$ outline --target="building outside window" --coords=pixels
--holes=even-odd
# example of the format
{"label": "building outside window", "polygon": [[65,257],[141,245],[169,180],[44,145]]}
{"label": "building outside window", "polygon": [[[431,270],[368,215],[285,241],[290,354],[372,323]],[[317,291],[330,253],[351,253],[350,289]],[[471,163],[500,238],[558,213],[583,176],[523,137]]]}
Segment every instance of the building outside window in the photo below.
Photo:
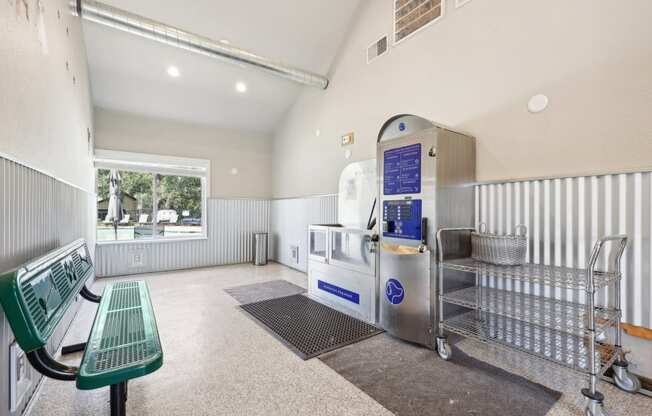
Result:
{"label": "building outside window", "polygon": [[205,218],[208,183],[209,161],[201,160],[101,150],[97,150],[95,159],[97,203],[97,242],[148,240],[161,240],[173,238],[206,237],[206,222]]}

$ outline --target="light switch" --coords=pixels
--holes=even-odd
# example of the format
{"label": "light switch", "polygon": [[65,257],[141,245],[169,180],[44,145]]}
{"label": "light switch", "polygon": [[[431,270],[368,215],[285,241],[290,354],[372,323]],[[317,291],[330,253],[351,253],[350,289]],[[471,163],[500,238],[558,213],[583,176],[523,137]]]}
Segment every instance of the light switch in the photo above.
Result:
{"label": "light switch", "polygon": [[346,146],[350,145],[354,143],[354,134],[353,132],[345,134],[341,138],[341,146]]}

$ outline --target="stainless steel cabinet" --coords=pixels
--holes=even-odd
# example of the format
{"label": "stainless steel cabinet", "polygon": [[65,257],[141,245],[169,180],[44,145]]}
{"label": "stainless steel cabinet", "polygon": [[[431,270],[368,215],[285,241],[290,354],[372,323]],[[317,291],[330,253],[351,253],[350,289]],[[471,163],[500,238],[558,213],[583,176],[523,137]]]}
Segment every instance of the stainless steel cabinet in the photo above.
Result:
{"label": "stainless steel cabinet", "polygon": [[348,314],[371,323],[377,323],[376,309],[377,301],[376,244],[373,237],[373,232],[364,230],[334,226],[312,225],[309,230],[308,292],[311,297],[321,302]]}

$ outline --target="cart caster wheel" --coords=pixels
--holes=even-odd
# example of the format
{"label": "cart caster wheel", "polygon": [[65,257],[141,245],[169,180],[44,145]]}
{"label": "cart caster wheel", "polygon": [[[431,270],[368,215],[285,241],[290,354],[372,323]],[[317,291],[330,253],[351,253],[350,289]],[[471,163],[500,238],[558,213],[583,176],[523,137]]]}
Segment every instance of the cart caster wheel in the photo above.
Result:
{"label": "cart caster wheel", "polygon": [[438,336],[437,341],[437,351],[440,358],[446,361],[449,361],[452,357],[452,350],[449,343],[447,342],[446,338],[439,338]]}
{"label": "cart caster wheel", "polygon": [[635,376],[630,373],[628,369],[628,365],[627,361],[617,361],[613,364],[612,368],[614,372],[614,376],[613,377],[616,385],[622,390],[631,393],[635,393],[639,391],[641,387],[641,383],[639,379]]}
{"label": "cart caster wheel", "polygon": [[585,410],[585,416],[608,416],[608,414],[604,409],[603,404],[601,403],[590,402],[586,407]]}
{"label": "cart caster wheel", "polygon": [[604,397],[600,392],[596,392],[595,394],[591,394],[588,389],[583,389],[582,393],[586,398],[585,416],[608,416],[608,413],[604,409],[603,403]]}

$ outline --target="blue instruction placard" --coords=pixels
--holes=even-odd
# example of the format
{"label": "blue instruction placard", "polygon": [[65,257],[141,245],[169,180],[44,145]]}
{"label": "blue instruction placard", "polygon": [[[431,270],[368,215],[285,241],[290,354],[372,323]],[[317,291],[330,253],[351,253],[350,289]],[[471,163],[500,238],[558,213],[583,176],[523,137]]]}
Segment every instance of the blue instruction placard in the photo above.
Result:
{"label": "blue instruction placard", "polygon": [[384,195],[416,194],[421,192],[421,144],[414,144],[408,146],[386,150],[384,153],[384,163],[383,168],[384,175],[383,179],[384,183]]}
{"label": "blue instruction placard", "polygon": [[360,298],[359,294],[342,288],[324,281],[318,279],[318,288],[329,293],[347,300],[353,303],[358,304],[360,303]]}

